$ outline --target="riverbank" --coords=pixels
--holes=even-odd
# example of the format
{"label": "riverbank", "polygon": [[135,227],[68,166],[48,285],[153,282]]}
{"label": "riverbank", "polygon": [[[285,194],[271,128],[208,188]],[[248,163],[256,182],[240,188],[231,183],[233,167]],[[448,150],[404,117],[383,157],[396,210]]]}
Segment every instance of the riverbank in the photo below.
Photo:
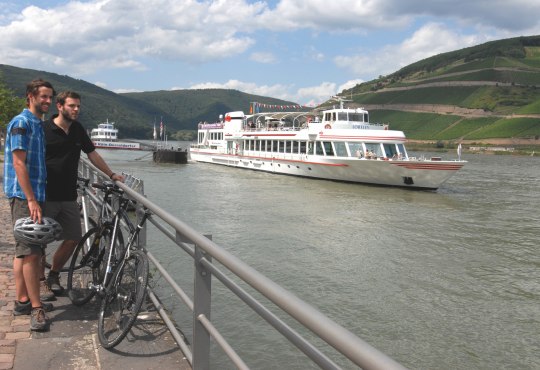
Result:
{"label": "riverbank", "polygon": [[[48,332],[30,332],[30,316],[13,316],[15,296],[15,288],[13,272],[14,244],[9,204],[1,186],[0,194],[0,370],[13,369],[75,369],[94,370],[120,367],[127,369],[173,368],[187,370],[191,368],[152,304],[148,303],[145,310],[140,315],[128,336],[112,351],[105,350],[99,344],[96,333],[99,302],[95,299],[81,307],[73,306],[67,296],[60,296],[53,302],[54,310],[48,314],[51,323]],[[0,166],[0,179],[3,183],[3,166]],[[65,287],[67,277],[63,273],[61,278]],[[3,153],[0,158],[3,163]]]}
{"label": "riverbank", "polygon": [[530,156],[540,156],[540,140],[534,139],[495,139],[450,141],[442,140],[438,141],[432,140],[409,140],[407,142],[407,151],[432,151],[444,153],[457,150],[458,143],[462,143],[462,153],[479,154],[513,155]]}

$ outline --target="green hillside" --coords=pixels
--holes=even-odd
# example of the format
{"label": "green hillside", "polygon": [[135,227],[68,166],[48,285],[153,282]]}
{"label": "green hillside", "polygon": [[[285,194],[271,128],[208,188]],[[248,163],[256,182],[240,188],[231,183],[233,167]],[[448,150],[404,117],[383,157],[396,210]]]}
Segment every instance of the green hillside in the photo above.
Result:
{"label": "green hillside", "polygon": [[431,57],[409,65],[394,73],[359,85],[342,92],[341,96],[350,100],[352,105],[363,106],[369,109],[374,120],[390,122],[392,128],[402,129],[410,139],[427,140],[475,140],[499,138],[520,138],[538,140],[540,133],[540,36],[529,36],[496,41]]}
{"label": "green hillside", "polygon": [[296,103],[289,102],[278,99],[243,93],[237,90],[217,89],[202,89],[200,90],[185,90],[163,91],[132,93],[120,94],[123,96],[131,99],[135,101],[145,102],[170,115],[171,119],[179,123],[180,127],[188,129],[195,129],[198,122],[203,121],[213,122],[217,120],[220,114],[232,111],[242,110],[248,114],[251,102],[256,102],[275,105],[295,105]]}

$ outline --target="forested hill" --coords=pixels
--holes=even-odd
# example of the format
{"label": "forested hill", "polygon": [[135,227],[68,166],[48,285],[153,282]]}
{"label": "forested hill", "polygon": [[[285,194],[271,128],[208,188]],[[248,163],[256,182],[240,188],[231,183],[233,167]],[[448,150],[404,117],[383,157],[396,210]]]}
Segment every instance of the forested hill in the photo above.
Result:
{"label": "forested hill", "polygon": [[0,64],[0,79],[16,96],[24,97],[25,88],[27,83],[36,78],[42,78],[51,82],[56,91],[71,90],[79,92],[82,97],[82,107],[80,121],[88,128],[95,128],[97,124],[107,120],[115,122],[120,131],[119,135],[124,138],[151,138],[153,133],[153,124],[162,120],[170,133],[180,130],[195,130],[198,122],[202,120],[210,121],[217,120],[218,116],[229,111],[243,110],[248,112],[251,102],[274,105],[296,105],[296,103],[279,99],[244,93],[236,90],[220,89],[161,91],[123,94],[118,94],[82,80],[44,71],[39,71]]}

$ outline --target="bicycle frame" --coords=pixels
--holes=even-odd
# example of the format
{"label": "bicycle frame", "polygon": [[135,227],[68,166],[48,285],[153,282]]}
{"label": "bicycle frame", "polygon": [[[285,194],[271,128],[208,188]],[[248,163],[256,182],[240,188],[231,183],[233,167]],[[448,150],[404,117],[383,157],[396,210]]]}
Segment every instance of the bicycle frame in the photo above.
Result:
{"label": "bicycle frame", "polygon": [[[121,269],[125,262],[130,256],[131,248],[138,248],[138,242],[137,242],[139,234],[148,218],[151,214],[150,210],[145,209],[140,221],[135,227],[128,219],[129,235],[127,243],[124,249],[123,255],[118,260],[118,265],[114,266],[117,269]],[[111,238],[111,246],[109,253],[106,273],[102,285],[102,286],[106,293],[116,283],[111,280],[109,280],[114,271],[112,268],[112,261],[114,250],[116,247],[115,241],[116,231],[119,225],[120,217],[116,217],[113,234],[113,238]],[[125,210],[121,208],[120,211],[125,214]]]}
{"label": "bicycle frame", "polygon": [[[101,190],[105,191],[99,219],[98,226],[100,228],[99,235],[102,235],[105,229],[112,227],[113,231],[107,253],[107,258],[104,276],[99,285],[91,287],[101,294],[110,284],[110,280],[115,268],[122,266],[125,260],[129,257],[131,249],[136,245],[138,236],[151,212],[145,209],[142,217],[139,223],[135,227],[130,220],[126,211],[130,201],[128,198],[123,197],[123,191],[119,188],[109,183],[104,184],[92,184],[92,186]],[[124,219],[130,234],[121,256],[116,256],[118,245],[117,241],[120,228],[120,222]],[[119,206],[112,217],[113,218],[109,220],[108,203],[113,193],[119,195]],[[97,239],[93,241],[98,246],[100,241]],[[98,258],[99,263],[103,258]],[[106,251],[100,251],[101,254]]]}

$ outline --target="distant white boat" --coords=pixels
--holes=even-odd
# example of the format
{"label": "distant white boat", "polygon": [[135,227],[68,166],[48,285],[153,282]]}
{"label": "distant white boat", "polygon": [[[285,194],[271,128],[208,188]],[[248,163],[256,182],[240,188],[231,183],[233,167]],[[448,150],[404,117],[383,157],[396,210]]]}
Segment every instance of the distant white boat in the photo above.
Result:
{"label": "distant white boat", "polygon": [[342,100],[340,107],[317,112],[278,112],[247,115],[240,111],[226,113],[217,123],[200,123],[198,129],[198,141],[190,147],[191,160],[274,173],[331,180],[422,189],[437,189],[467,162],[462,160],[444,160],[440,157],[424,158],[409,157],[405,147],[406,138],[403,132],[390,130],[388,125],[370,123],[368,112],[363,109],[354,109],[344,108]]}
{"label": "distant white boat", "polygon": [[119,130],[114,127],[114,122],[109,122],[107,118],[107,121],[99,124],[97,128],[92,129],[91,134],[91,139],[94,144],[96,148],[109,149],[139,150],[140,150],[140,144],[133,142],[126,142],[118,141],[117,135]]}

